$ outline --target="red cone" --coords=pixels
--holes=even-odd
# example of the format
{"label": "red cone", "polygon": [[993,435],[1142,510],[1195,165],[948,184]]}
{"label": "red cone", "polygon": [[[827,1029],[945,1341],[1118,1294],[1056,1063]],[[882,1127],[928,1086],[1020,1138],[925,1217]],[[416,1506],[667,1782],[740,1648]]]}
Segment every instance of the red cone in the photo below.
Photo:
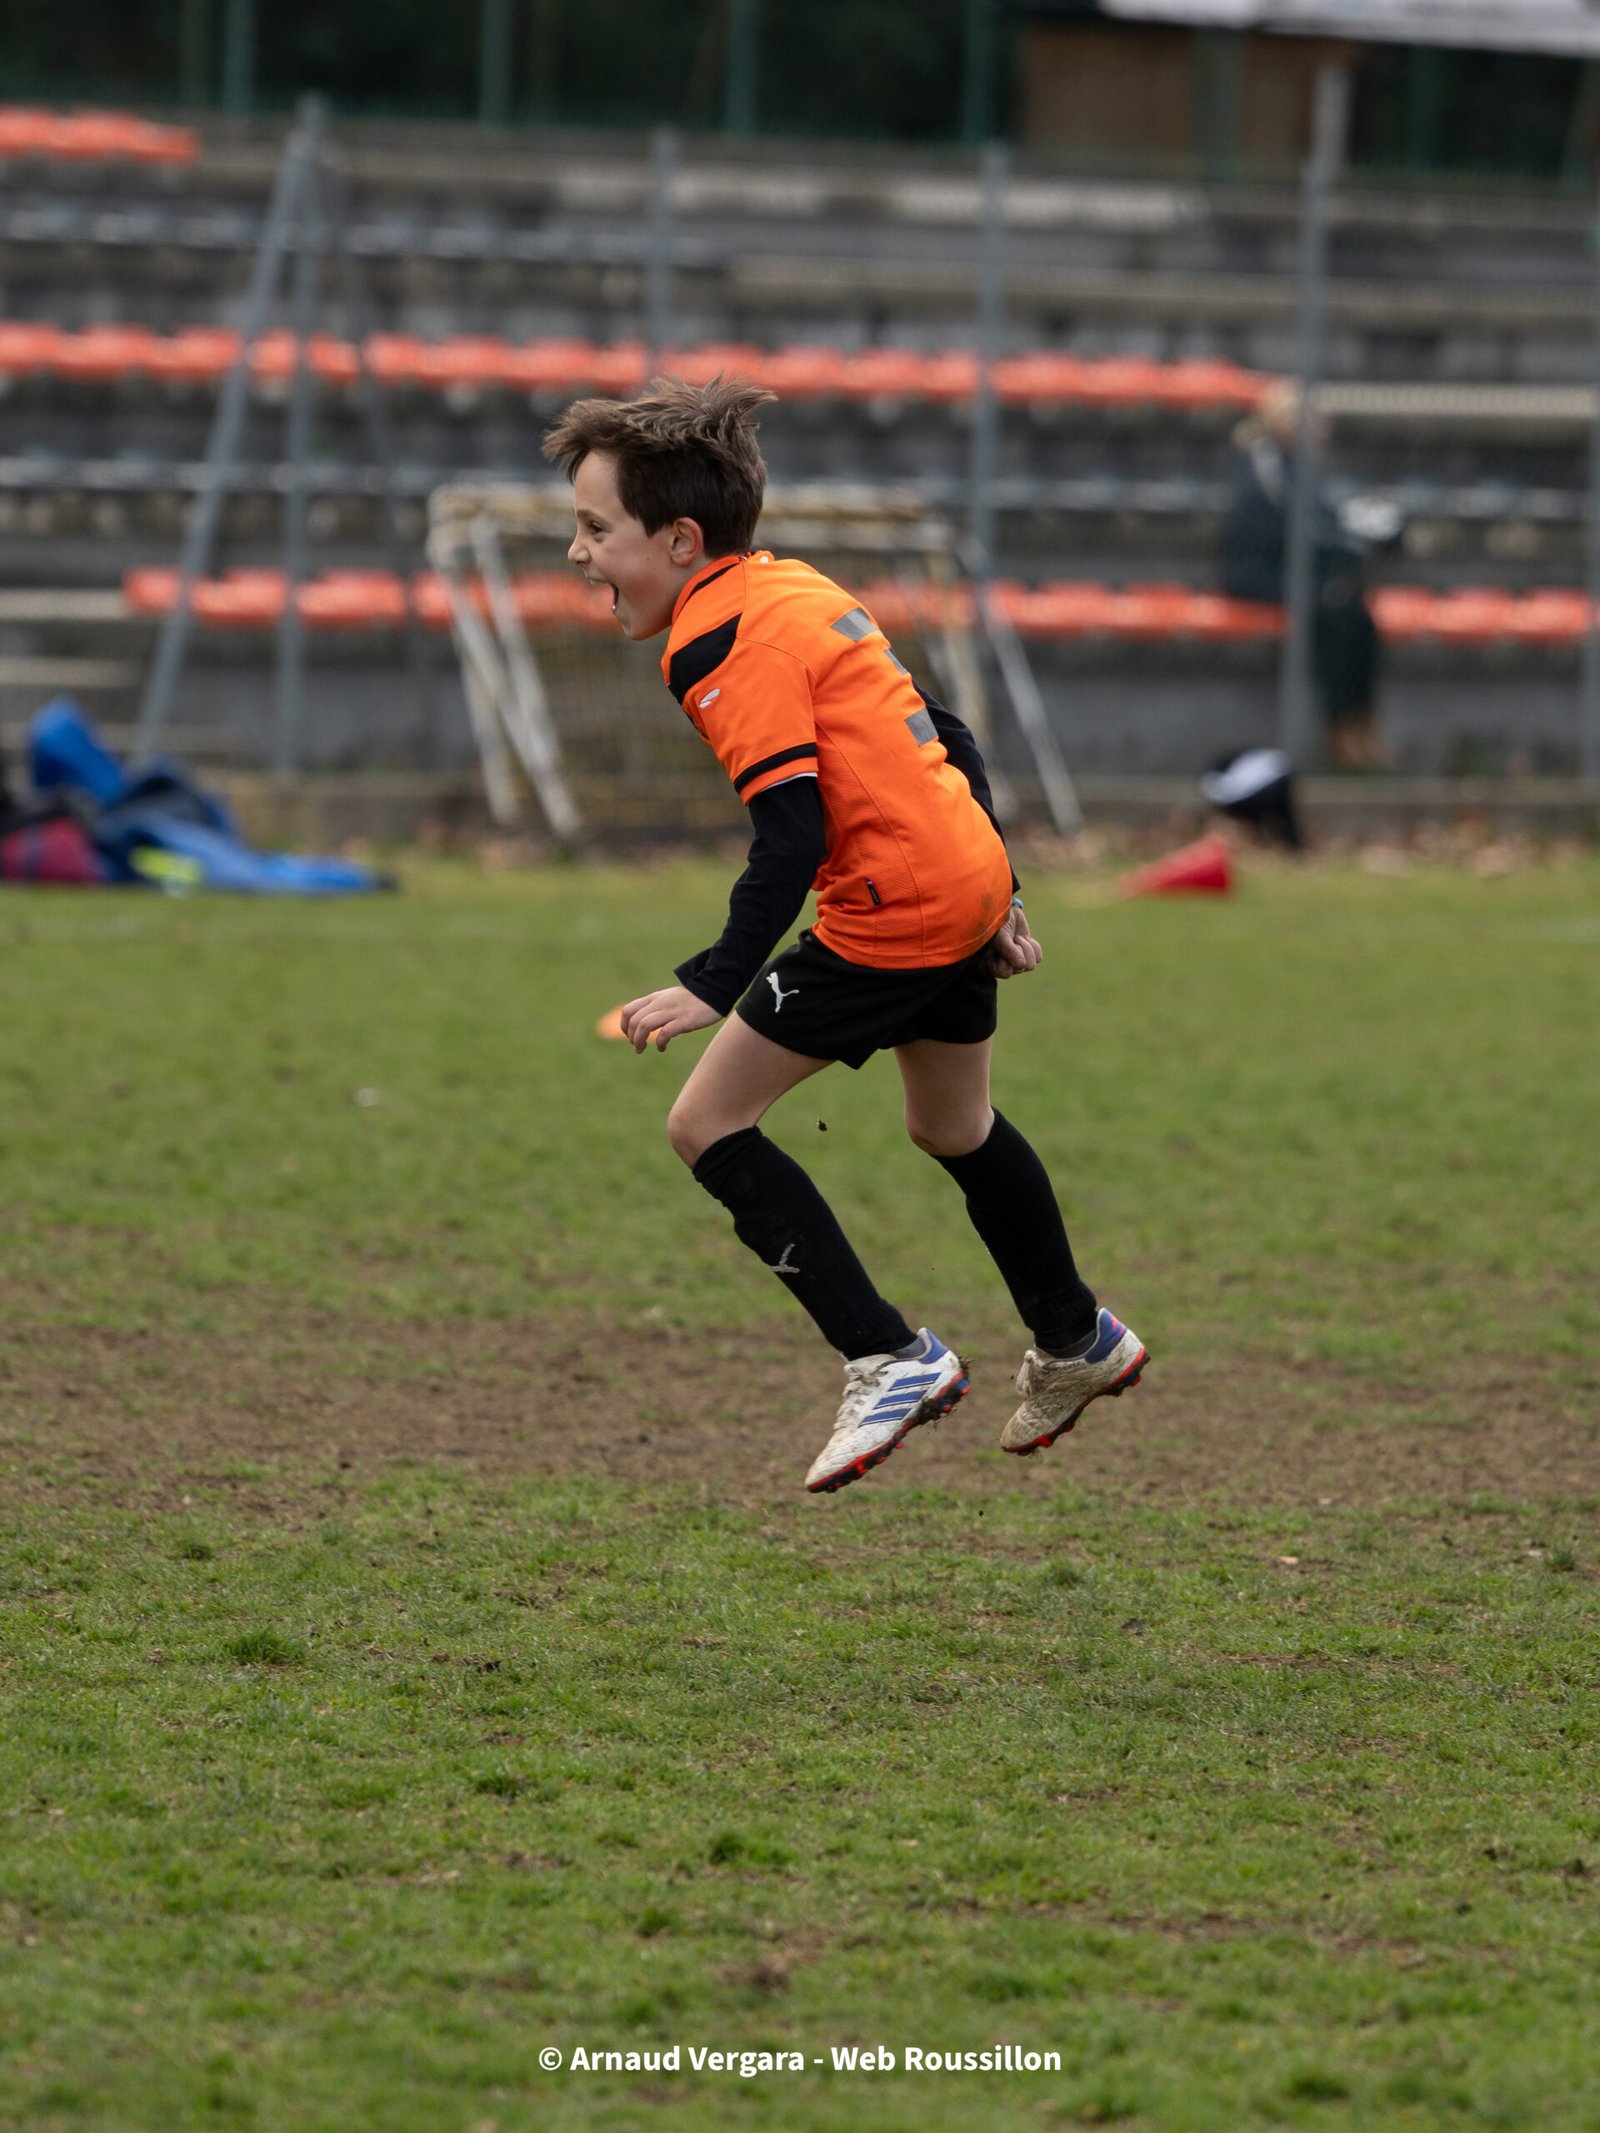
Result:
{"label": "red cone", "polygon": [[1233,886],[1232,853],[1225,839],[1212,834],[1180,849],[1148,866],[1125,875],[1116,886],[1119,898],[1175,893],[1227,893]]}

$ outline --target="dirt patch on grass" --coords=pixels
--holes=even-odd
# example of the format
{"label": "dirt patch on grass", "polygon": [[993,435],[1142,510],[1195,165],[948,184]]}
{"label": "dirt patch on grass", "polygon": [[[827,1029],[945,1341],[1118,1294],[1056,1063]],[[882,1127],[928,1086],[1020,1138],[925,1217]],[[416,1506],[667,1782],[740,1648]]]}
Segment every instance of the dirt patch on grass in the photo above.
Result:
{"label": "dirt patch on grass", "polygon": [[[186,1479],[248,1485],[305,1468],[369,1473],[393,1462],[458,1461],[487,1476],[605,1474],[646,1489],[696,1486],[722,1499],[753,1504],[797,1495],[838,1401],[838,1368],[798,1327],[762,1341],[661,1327],[587,1328],[529,1322],[431,1324],[301,1320],[223,1335],[26,1330],[8,1340],[0,1373],[0,1463],[13,1493],[87,1489],[106,1501],[167,1499]],[[919,1431],[864,1487],[1056,1492],[1068,1484],[1096,1496],[1171,1505],[1391,1505],[1412,1501],[1465,1505],[1489,1495],[1517,1504],[1592,1496],[1600,1466],[1600,1417],[1522,1362],[1499,1373],[1445,1367],[1414,1394],[1258,1356],[1246,1376],[1200,1355],[1158,1356],[1137,1390],[1091,1408],[1072,1437],[1025,1461],[1000,1455],[996,1438],[1010,1410],[1016,1348],[993,1337],[973,1345],[973,1394],[941,1429]],[[817,1506],[844,1506],[850,1491]]]}

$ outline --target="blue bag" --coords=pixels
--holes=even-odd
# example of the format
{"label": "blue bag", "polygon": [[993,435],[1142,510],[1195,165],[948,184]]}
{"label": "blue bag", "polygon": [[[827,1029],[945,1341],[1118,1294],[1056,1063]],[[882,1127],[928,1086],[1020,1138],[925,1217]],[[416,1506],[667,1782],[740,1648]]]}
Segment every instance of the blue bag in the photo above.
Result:
{"label": "blue bag", "polygon": [[59,697],[37,715],[30,729],[31,773],[37,789],[64,788],[84,795],[98,807],[87,825],[114,881],[180,890],[202,887],[250,894],[316,896],[368,893],[395,887],[393,879],[363,865],[336,858],[257,853],[247,845],[225,803],[192,782],[176,764],[156,758],[125,772],[76,705]]}

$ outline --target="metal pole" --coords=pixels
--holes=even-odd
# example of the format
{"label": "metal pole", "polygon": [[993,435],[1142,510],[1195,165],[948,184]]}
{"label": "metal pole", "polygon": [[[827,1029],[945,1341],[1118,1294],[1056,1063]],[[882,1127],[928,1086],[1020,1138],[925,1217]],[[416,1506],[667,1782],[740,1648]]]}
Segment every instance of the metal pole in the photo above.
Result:
{"label": "metal pole", "polygon": [[728,0],[728,42],[724,105],[724,130],[734,135],[748,135],[757,131],[759,43],[758,0]]}
{"label": "metal pole", "polygon": [[227,113],[244,114],[252,108],[254,101],[256,0],[225,0],[222,69],[222,106]]}
{"label": "metal pole", "polygon": [[429,652],[409,585],[415,555],[404,530],[393,473],[396,460],[383,397],[368,363],[366,349],[370,331],[370,315],[358,261],[350,242],[348,209],[340,176],[325,153],[310,168],[337,261],[348,330],[358,355],[358,393],[368,437],[368,446],[379,477],[384,509],[385,543],[390,566],[407,589],[404,643],[428,763],[437,763],[439,753],[438,706],[432,684]]}
{"label": "metal pole", "polygon": [[559,116],[559,88],[558,69],[562,0],[533,0],[531,32],[531,114],[537,121],[554,122]]}
{"label": "metal pole", "polygon": [[511,69],[513,22],[513,0],[483,0],[480,54],[479,121],[487,125],[504,125],[509,121],[511,105]]}
{"label": "metal pole", "polygon": [[1196,31],[1191,116],[1191,146],[1193,156],[1211,182],[1224,181],[1232,175],[1238,159],[1242,86],[1243,37],[1239,32],[1204,28]]}
{"label": "metal pole", "polygon": [[998,463],[999,413],[992,372],[1000,353],[1003,319],[1006,240],[1005,223],[1009,154],[1003,141],[986,142],[980,160],[982,203],[979,233],[977,347],[977,378],[972,423],[968,486],[968,540],[980,574],[985,580],[993,574],[996,547],[993,490]]}
{"label": "metal pole", "polygon": [[1442,86],[1442,54],[1437,47],[1419,46],[1412,49],[1408,64],[1406,127],[1406,163],[1413,171],[1430,172],[1437,160]]}
{"label": "metal pole", "polygon": [[1063,836],[1082,827],[1081,809],[1057,747],[1038,688],[1020,641],[990,596],[997,556],[994,492],[999,453],[999,409],[992,372],[1001,352],[1006,258],[1006,201],[1010,159],[1005,142],[987,141],[980,159],[982,198],[978,284],[977,369],[969,474],[967,546],[978,622],[990,646],[1015,715],[1031,749],[1053,823]]}
{"label": "metal pole", "polygon": [[973,148],[990,138],[994,109],[995,48],[995,0],[966,0],[962,84],[961,139]]}
{"label": "metal pole", "polygon": [[212,97],[210,0],[183,0],[179,45],[179,101],[185,107],[198,108],[210,105]]}
{"label": "metal pole", "polygon": [[[1586,573],[1590,611],[1582,652],[1578,761],[1581,776],[1588,782],[1600,784],[1600,314],[1597,314],[1593,361],[1596,403],[1590,431],[1590,449]],[[1597,279],[1600,283],[1600,218],[1592,237],[1595,245]]]}
{"label": "metal pole", "polygon": [[[309,350],[324,235],[323,218],[315,184],[301,188],[293,310],[296,356],[286,424],[288,478],[284,522],[285,599],[278,634],[275,770],[280,782],[288,782],[297,770],[305,662],[304,631],[298,596],[306,573],[306,472],[311,440],[313,377]],[[299,107],[305,158],[313,164],[320,155],[325,111],[320,98],[307,97]]]}
{"label": "metal pole", "polygon": [[1013,710],[1033,756],[1043,794],[1054,828],[1063,836],[1074,835],[1085,826],[1082,809],[1049,721],[1046,707],[1019,636],[994,599],[989,584],[981,582],[974,587],[978,617],[996,660]]}
{"label": "metal pole", "polygon": [[675,129],[665,125],[654,130],[651,137],[651,187],[646,288],[646,334],[648,349],[647,373],[654,376],[672,339],[672,282],[675,245],[675,182],[678,159],[678,137]]}
{"label": "metal pole", "polygon": [[1342,163],[1348,111],[1350,78],[1346,67],[1328,64],[1319,73],[1316,85],[1313,141],[1304,176],[1302,206],[1302,254],[1298,354],[1299,404],[1286,542],[1285,635],[1280,686],[1280,746],[1293,765],[1303,769],[1314,751],[1317,726],[1312,687],[1312,624],[1316,598],[1314,528],[1318,480],[1317,401],[1324,358],[1328,200]]}
{"label": "metal pole", "polygon": [[279,273],[291,221],[299,210],[307,165],[303,132],[298,127],[287,143],[271,195],[245,306],[239,353],[222,387],[207,447],[202,485],[185,530],[176,598],[164,621],[142,700],[135,735],[135,752],[142,755],[153,747],[165,723],[185,653],[191,622],[191,589],[208,564],[223,503],[236,468],[239,441],[247,406],[253,346],[261,333]]}

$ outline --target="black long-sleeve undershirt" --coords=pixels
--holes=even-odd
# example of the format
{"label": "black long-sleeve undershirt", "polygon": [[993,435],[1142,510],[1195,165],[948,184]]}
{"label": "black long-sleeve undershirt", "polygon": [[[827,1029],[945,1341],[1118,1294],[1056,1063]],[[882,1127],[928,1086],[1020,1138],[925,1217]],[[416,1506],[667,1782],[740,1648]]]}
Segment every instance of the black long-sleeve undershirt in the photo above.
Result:
{"label": "black long-sleeve undershirt", "polygon": [[685,987],[721,1014],[726,1014],[756,976],[777,943],[794,924],[828,849],[818,779],[807,774],[766,790],[748,803],[754,835],[746,867],[731,891],[727,924],[717,942],[677,967],[675,975]]}
{"label": "black long-sleeve undershirt", "polygon": [[[728,1013],[796,920],[827,853],[824,813],[817,778],[806,774],[770,788],[748,803],[754,835],[745,869],[730,892],[728,923],[715,943],[676,967],[678,981],[722,1015]],[[932,698],[922,697],[950,763],[966,778],[974,798],[1002,837],[981,752],[965,723]]]}
{"label": "black long-sleeve undershirt", "polygon": [[920,694],[951,765],[965,777],[976,801],[1004,842],[1004,833],[997,817],[985,764],[973,734],[963,721],[934,698],[919,690]]}

